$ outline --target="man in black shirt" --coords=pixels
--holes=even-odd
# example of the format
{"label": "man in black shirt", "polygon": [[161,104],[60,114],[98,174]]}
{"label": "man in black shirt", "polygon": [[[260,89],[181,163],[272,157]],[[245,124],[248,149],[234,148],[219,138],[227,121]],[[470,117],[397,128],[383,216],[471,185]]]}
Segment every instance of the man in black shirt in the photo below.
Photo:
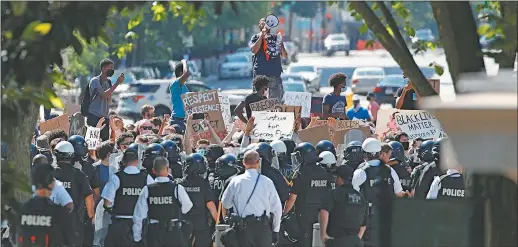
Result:
{"label": "man in black shirt", "polygon": [[[234,113],[240,120],[246,124],[252,115],[252,111],[249,104],[263,100],[267,99],[266,94],[268,87],[269,79],[265,76],[259,75],[254,78],[253,81],[254,92],[246,96],[244,100],[235,108]],[[246,119],[243,115],[243,107],[246,111]]]}
{"label": "man in black shirt", "polygon": [[399,98],[401,97],[404,91],[406,91],[405,95],[404,96],[402,105],[399,109],[408,110],[418,110],[416,103],[417,101],[417,94],[413,88],[412,88],[411,84],[405,76],[404,76],[407,81],[407,84],[403,87],[398,89],[398,90],[395,95],[396,101],[397,103],[400,99]]}

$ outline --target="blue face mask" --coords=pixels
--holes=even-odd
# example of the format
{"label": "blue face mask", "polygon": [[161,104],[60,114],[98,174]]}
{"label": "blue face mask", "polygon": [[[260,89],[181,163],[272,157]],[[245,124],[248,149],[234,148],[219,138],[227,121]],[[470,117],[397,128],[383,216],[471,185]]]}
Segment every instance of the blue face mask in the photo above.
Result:
{"label": "blue face mask", "polygon": [[198,148],[197,153],[203,156],[205,156],[206,152],[206,149],[199,149]]}

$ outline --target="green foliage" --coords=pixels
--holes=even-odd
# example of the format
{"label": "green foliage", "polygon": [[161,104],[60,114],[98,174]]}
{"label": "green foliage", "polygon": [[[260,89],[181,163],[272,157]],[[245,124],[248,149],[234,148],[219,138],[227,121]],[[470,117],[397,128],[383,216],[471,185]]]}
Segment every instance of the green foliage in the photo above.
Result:
{"label": "green foliage", "polygon": [[81,55],[77,54],[72,48],[67,49],[66,55],[68,58],[68,65],[65,67],[68,75],[74,77],[90,75],[96,72],[99,66],[99,61],[110,56],[108,51],[109,45],[102,39],[93,37],[88,41],[84,38],[83,38],[79,32],[74,32],[75,36],[81,45],[82,47],[82,51]]}
{"label": "green foliage", "polygon": [[444,67],[440,65],[435,62],[433,62],[429,64],[429,67],[433,67],[435,71],[435,73],[436,73],[440,76],[442,76],[444,72]]}

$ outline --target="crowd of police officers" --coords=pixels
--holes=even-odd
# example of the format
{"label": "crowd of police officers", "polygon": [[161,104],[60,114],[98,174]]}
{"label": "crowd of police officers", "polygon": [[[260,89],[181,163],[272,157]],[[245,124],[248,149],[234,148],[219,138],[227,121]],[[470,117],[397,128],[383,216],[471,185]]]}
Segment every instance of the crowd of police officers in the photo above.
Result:
{"label": "crowd of police officers", "polygon": [[[373,138],[349,142],[342,154],[338,154],[332,142],[324,140],[315,145],[306,142],[297,144],[291,139],[277,140],[270,143],[256,143],[244,146],[236,157],[226,153],[220,145],[211,144],[204,155],[194,153],[186,156],[180,146],[171,140],[147,145],[139,161],[139,144],[131,144],[123,152],[117,172],[112,173],[107,183],[101,184],[95,176],[91,162],[84,162],[88,157],[85,141],[81,136],[73,136],[55,146],[53,156],[38,154],[33,159],[32,172],[33,197],[21,207],[16,240],[22,246],[91,246],[94,235],[102,233],[93,227],[96,206],[100,203],[111,223],[105,236],[95,236],[102,239],[100,246],[183,246],[210,247],[215,241],[215,225],[225,223],[232,227],[220,238],[226,247],[239,246],[261,246],[245,236],[257,235],[257,227],[271,233],[271,244],[281,246],[313,246],[313,223],[320,223],[322,241],[327,246],[378,246],[381,232],[378,228],[379,215],[385,214],[392,198],[405,197],[452,200],[464,197],[464,184],[460,169],[450,169],[446,172],[441,168],[440,147],[446,138],[423,141],[412,154],[408,154],[408,146],[396,141],[385,143]],[[252,150],[259,155],[258,175],[254,175],[254,156]],[[242,204],[250,211],[264,213],[260,215],[243,215]],[[277,197],[282,208],[277,208],[278,202],[261,204]],[[270,182],[274,185],[274,194],[266,187]],[[235,191],[233,195],[224,192],[228,187]],[[279,228],[274,219],[283,217]],[[54,156],[57,167],[51,165]],[[93,199],[96,192],[101,200]],[[339,155],[343,161],[338,165]]]}

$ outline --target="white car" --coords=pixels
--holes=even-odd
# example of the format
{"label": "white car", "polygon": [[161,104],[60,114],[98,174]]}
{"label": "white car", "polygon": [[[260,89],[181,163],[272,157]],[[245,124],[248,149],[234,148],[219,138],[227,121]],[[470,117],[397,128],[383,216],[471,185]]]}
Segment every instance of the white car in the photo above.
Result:
{"label": "white car", "polygon": [[336,34],[330,34],[325,38],[324,42],[325,52],[327,56],[329,56],[338,51],[344,51],[347,56],[349,55],[350,49],[350,42],[347,37],[344,33],[338,33]]}
{"label": "white car", "polygon": [[[136,83],[128,85],[126,91],[119,95],[120,99],[118,103],[116,111],[119,115],[128,117],[136,120],[140,119],[140,111],[142,106],[147,105],[151,105],[155,107],[155,116],[162,116],[165,114],[171,114],[170,85],[172,81],[171,79],[166,80],[156,79],[150,79],[148,80],[141,80]],[[186,82],[186,85],[190,92],[196,92],[212,90],[202,82],[193,80]]]}
{"label": "white car", "polygon": [[372,91],[376,87],[379,82],[385,78],[385,73],[382,67],[359,67],[354,70],[351,80],[352,84],[351,86],[354,93],[368,93]]}
{"label": "white car", "polygon": [[219,79],[232,78],[251,78],[253,74],[253,67],[251,57],[245,53],[237,53],[226,56],[222,63],[220,65],[219,72],[219,76],[218,74]]}
{"label": "white car", "polygon": [[304,82],[304,81],[289,79],[287,81],[283,80],[283,87],[285,92],[308,92],[306,85]]}
{"label": "white car", "polygon": [[[285,72],[285,76],[290,75],[290,76],[295,75],[300,75],[304,80],[309,91],[312,92],[319,92],[320,90],[320,85],[321,71],[316,68],[318,67],[310,65],[291,64],[286,70]],[[281,77],[282,79],[282,74]]]}

